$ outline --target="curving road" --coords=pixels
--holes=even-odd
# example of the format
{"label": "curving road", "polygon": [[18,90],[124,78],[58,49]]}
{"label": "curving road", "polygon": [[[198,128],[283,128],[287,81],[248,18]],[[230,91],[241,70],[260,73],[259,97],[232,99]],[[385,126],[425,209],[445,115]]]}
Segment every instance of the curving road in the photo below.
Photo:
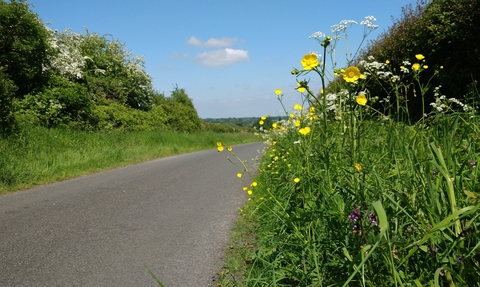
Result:
{"label": "curving road", "polygon": [[[218,154],[216,150],[210,150],[156,160],[14,193],[0,196],[0,286],[158,286],[147,270],[146,266],[167,286],[212,286],[215,275],[220,268],[230,229],[234,223],[238,208],[244,204],[246,196],[242,190],[243,182],[236,177],[239,169],[227,161],[225,152]],[[252,167],[254,163],[253,158],[261,156],[262,142],[235,146],[234,151]]]}

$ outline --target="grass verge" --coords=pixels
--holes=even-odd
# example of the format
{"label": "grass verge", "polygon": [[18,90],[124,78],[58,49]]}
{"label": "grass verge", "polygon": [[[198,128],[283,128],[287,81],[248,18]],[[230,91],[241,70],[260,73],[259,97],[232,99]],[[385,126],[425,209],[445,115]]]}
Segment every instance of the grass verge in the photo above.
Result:
{"label": "grass verge", "polygon": [[48,129],[40,127],[30,127],[24,129],[14,136],[0,140],[0,194],[6,193],[27,188],[119,167],[163,157],[213,148],[218,140],[236,144],[258,141],[257,137],[250,133],[216,133],[209,131],[188,134],[165,131],[121,132],[97,133],[64,129]]}

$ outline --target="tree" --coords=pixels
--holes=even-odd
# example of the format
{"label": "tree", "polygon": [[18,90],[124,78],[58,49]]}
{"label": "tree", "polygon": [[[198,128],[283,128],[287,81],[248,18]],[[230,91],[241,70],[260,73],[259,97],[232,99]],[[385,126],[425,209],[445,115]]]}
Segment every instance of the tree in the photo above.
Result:
{"label": "tree", "polygon": [[2,0],[0,2],[0,67],[4,68],[4,76],[9,78],[13,82],[16,87],[15,92],[15,97],[21,97],[42,86],[45,80],[45,73],[43,73],[43,69],[48,63],[49,44],[48,43],[48,32],[43,23],[39,18],[37,14],[29,10],[29,4],[24,0],[11,0],[8,3]]}

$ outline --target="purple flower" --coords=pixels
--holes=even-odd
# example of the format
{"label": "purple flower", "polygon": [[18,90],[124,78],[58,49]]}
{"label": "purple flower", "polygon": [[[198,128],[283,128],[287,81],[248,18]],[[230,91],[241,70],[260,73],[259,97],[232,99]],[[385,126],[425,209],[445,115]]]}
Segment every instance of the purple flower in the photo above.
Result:
{"label": "purple flower", "polygon": [[351,221],[350,224],[353,230],[353,232],[361,236],[362,232],[361,227],[361,225],[356,222],[360,219],[360,207],[358,206],[354,208],[353,208],[351,213],[350,213],[348,217],[350,220]]}
{"label": "purple flower", "polygon": [[359,219],[360,215],[360,207],[356,206],[358,207],[356,207],[352,209],[352,213],[349,214],[348,218],[353,221],[357,221]]}
{"label": "purple flower", "polygon": [[472,168],[476,168],[476,162],[474,160],[470,159],[469,158],[468,162]]}
{"label": "purple flower", "polygon": [[372,224],[375,224],[373,225],[378,226],[378,224],[375,214],[371,213],[370,213],[367,215]]}

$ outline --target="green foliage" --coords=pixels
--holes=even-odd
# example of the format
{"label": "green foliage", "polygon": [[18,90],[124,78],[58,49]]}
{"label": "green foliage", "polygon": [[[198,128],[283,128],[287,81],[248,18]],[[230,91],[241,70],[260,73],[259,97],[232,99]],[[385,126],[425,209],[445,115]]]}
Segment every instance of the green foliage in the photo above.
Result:
{"label": "green foliage", "polygon": [[143,111],[131,108],[114,101],[105,100],[101,103],[94,106],[92,114],[92,124],[97,130],[110,131],[116,130],[123,131],[136,131],[159,130],[165,129],[166,127],[164,123],[166,116],[162,109],[156,108],[148,112]]}
{"label": "green foliage", "polygon": [[0,108],[1,106],[0,113],[0,132],[3,137],[8,134],[12,131],[14,124],[14,120],[13,111],[14,111],[12,99],[14,95],[17,88],[13,82],[5,75],[3,67],[0,67]]}
{"label": "green foliage", "polygon": [[198,131],[204,129],[203,124],[196,111],[191,100],[186,93],[184,89],[179,89],[177,86],[169,98],[164,99],[162,103],[156,108],[162,108],[166,116],[165,124],[171,129],[175,131],[179,131],[190,132]]}
{"label": "green foliage", "polygon": [[46,78],[43,69],[48,63],[49,48],[48,43],[48,33],[37,15],[29,10],[29,5],[23,0],[12,0],[8,2],[2,0],[0,3],[0,104],[2,110],[0,112],[0,132],[3,136],[14,131],[15,123],[13,114],[14,110],[14,98],[21,98],[26,94],[42,87]]}
{"label": "green foliage", "polygon": [[42,70],[48,63],[49,46],[48,41],[48,32],[36,14],[29,10],[29,4],[23,0],[13,0],[6,2],[2,0],[0,3],[0,67],[4,68],[3,75],[8,77],[16,86],[15,93],[16,97],[21,97],[42,86],[45,79],[45,75]]}
{"label": "green foliage", "polygon": [[77,127],[86,127],[86,123],[90,120],[93,103],[84,86],[78,83],[72,82],[65,78],[58,76],[52,76],[47,87],[43,91],[26,95],[23,99],[18,102],[17,117],[26,120],[30,124],[40,124],[46,127],[52,127],[60,125],[77,125]]}
{"label": "green foliage", "polygon": [[[419,54],[412,55],[412,63],[402,63],[403,69],[370,58],[350,67],[326,72],[326,63],[318,61],[316,54],[306,54],[301,61],[304,70],[294,70],[295,79],[302,89],[302,105],[296,104],[291,118],[277,122],[263,134],[266,146],[258,174],[244,189],[250,197],[242,215],[254,222],[255,242],[255,253],[244,273],[244,286],[480,286],[480,210],[478,174],[480,117],[471,107],[456,99],[449,99],[428,85],[438,73],[423,79],[428,69],[422,61],[429,58]],[[329,74],[338,76],[334,85],[322,95],[314,95],[309,88],[306,75],[315,72],[324,85]],[[423,105],[420,120],[411,125],[398,115],[412,116],[408,104],[411,95],[418,97]],[[368,87],[371,82],[384,84],[383,89],[393,100],[378,101],[386,115],[374,107],[376,99]],[[324,49],[322,56],[334,51],[339,38],[321,35],[314,37]],[[433,94],[432,111],[425,115],[424,106],[427,93]],[[241,158],[239,166],[242,174],[249,172]],[[342,21],[341,34],[347,29],[347,21]],[[276,92],[280,101],[284,95]],[[218,143],[219,152],[225,149]],[[375,27],[367,22],[367,27]]]}
{"label": "green foliage", "polygon": [[187,134],[170,131],[126,131],[112,130],[108,132],[102,131],[85,131],[62,127],[52,128],[24,125],[14,135],[0,139],[0,194],[88,174],[126,165],[155,159],[176,154],[208,149],[212,147],[219,138],[233,144],[246,143],[256,141],[256,137],[250,133],[226,133],[220,134],[209,132],[204,132]]}
{"label": "green foliage", "polygon": [[[474,100],[479,100],[473,98],[479,86],[480,72],[478,68],[480,61],[478,39],[480,35],[478,28],[480,24],[480,2],[475,0],[439,0],[425,1],[417,1],[416,6],[408,5],[402,9],[402,17],[395,20],[394,24],[367,47],[362,53],[360,59],[366,60],[369,55],[381,62],[390,61],[392,66],[399,69],[403,61],[411,59],[417,54],[423,54],[426,58],[429,69],[423,73],[421,81],[426,84],[441,66],[445,68],[429,84],[433,86],[442,86],[442,93],[452,98],[461,99],[468,98],[470,103]],[[409,106],[411,116],[417,119],[421,117],[422,101],[411,94]],[[376,85],[367,87],[382,98],[386,96],[386,92]],[[426,103],[433,101],[433,94],[427,94]],[[428,111],[430,106],[423,107]]]}
{"label": "green foliage", "polygon": [[152,97],[154,93],[151,77],[144,71],[144,62],[141,56],[133,57],[132,53],[127,51],[124,44],[117,40],[111,40],[106,36],[101,36],[96,33],[90,34],[88,29],[84,35],[74,33],[69,30],[61,33],[52,32],[51,39],[52,45],[57,52],[52,61],[51,70],[61,75],[85,84],[92,95],[97,98],[113,100],[136,109],[149,110],[152,106]]}

